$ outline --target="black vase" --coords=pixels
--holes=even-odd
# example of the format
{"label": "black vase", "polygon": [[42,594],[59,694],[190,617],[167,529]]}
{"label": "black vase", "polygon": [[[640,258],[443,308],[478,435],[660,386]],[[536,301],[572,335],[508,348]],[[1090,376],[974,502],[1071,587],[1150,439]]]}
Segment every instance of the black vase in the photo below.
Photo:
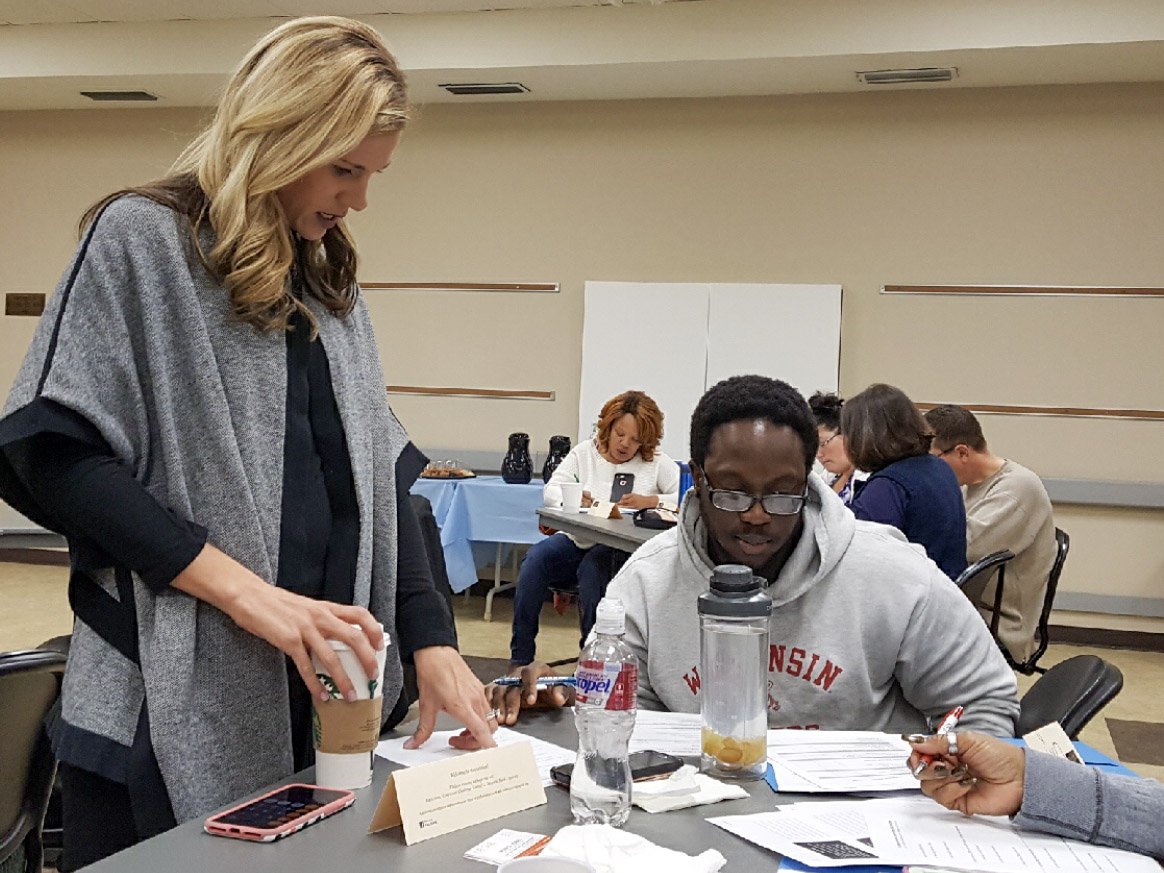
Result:
{"label": "black vase", "polygon": [[554,471],[570,451],[571,443],[569,436],[557,435],[551,437],[549,441],[549,453],[543,467],[542,476],[544,482],[548,482]]}
{"label": "black vase", "polygon": [[532,461],[529,451],[529,435],[524,433],[514,433],[509,436],[509,447],[501,466],[501,473],[504,481],[511,484],[525,484],[531,481],[532,475]]}

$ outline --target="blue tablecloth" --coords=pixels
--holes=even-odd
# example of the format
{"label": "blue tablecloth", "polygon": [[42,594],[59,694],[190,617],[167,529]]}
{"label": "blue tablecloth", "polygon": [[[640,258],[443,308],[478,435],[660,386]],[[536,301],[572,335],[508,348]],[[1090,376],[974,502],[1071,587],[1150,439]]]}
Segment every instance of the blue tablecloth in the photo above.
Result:
{"label": "blue tablecloth", "polygon": [[495,557],[495,548],[475,559],[472,543],[534,544],[545,537],[538,530],[537,508],[543,505],[541,479],[522,485],[505,483],[499,476],[482,476],[473,479],[457,480],[419,479],[411,488],[412,493],[424,496],[432,503],[435,520],[440,528],[447,572],[453,591],[460,592],[477,581],[477,565]]}

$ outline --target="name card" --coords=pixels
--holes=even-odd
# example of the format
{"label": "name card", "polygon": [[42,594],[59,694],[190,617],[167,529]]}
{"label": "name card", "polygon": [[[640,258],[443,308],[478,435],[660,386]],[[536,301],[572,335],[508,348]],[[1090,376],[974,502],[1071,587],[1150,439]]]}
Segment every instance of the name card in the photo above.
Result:
{"label": "name card", "polygon": [[617,519],[622,517],[615,503],[611,501],[595,500],[592,505],[587,514],[592,517]]}
{"label": "name card", "polygon": [[1066,759],[1080,764],[1084,764],[1074,745],[1058,722],[1052,722],[1037,730],[1027,734],[1022,738],[1031,749]]}
{"label": "name card", "polygon": [[405,841],[409,845],[522,810],[546,803],[546,797],[530,742],[519,742],[406,769],[394,771],[390,776],[369,828],[370,833],[402,825]]}

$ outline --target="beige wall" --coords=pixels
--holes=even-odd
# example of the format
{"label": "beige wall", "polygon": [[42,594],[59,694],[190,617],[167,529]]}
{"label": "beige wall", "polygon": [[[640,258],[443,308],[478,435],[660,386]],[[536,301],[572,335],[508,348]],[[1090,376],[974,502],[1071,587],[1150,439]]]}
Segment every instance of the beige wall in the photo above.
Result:
{"label": "beige wall", "polygon": [[[560,281],[561,294],[368,293],[391,383],[554,390],[555,402],[396,397],[393,405],[420,446],[502,450],[508,432],[526,429],[536,445],[576,429],[584,281],[588,279],[657,281],[838,282],[845,287],[840,384],[849,395],[875,379],[897,383],[919,401],[1164,408],[1164,302],[1157,300],[920,298],[880,295],[883,283],[1163,285],[1164,85],[1131,85],[733,99],[426,107],[401,147],[392,170],[374,184],[372,207],[352,222],[363,251],[363,281]],[[160,172],[200,121],[193,110],[0,113],[0,185],[7,207],[0,215],[0,291],[48,290],[56,281],[73,245],[72,221],[101,192]],[[983,421],[994,448],[1048,476],[1163,481],[1164,423],[987,416]],[[1164,513],[1070,509],[1061,514],[1074,539],[1063,590],[1157,598],[1164,578]],[[33,327],[30,319],[1,319],[0,384],[9,383]],[[650,329],[650,313],[627,312],[633,342],[658,346],[661,367],[676,350]]]}

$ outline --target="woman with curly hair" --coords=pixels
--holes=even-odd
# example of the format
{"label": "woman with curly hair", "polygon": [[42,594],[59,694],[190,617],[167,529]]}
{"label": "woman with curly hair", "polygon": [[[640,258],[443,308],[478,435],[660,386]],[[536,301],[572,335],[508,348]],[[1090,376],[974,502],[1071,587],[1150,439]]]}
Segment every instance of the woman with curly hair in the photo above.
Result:
{"label": "woman with curly hair", "polygon": [[[618,500],[618,506],[636,510],[656,507],[661,502],[675,504],[678,495],[679,465],[658,448],[663,431],[663,415],[654,401],[642,391],[628,391],[609,400],[600,411],[595,439],[583,441],[565,457],[543,489],[546,506],[562,505],[561,484],[579,481],[583,486],[583,506],[589,506],[595,499],[610,500],[616,473],[633,476],[633,490]],[[515,595],[513,629],[511,641],[511,663],[516,669],[533,661],[539,624],[539,614],[551,585],[567,587],[577,581],[583,638],[587,635],[596,618],[596,608],[609,582],[626,557],[626,553],[575,535],[559,532],[532,546],[522,563]]]}

